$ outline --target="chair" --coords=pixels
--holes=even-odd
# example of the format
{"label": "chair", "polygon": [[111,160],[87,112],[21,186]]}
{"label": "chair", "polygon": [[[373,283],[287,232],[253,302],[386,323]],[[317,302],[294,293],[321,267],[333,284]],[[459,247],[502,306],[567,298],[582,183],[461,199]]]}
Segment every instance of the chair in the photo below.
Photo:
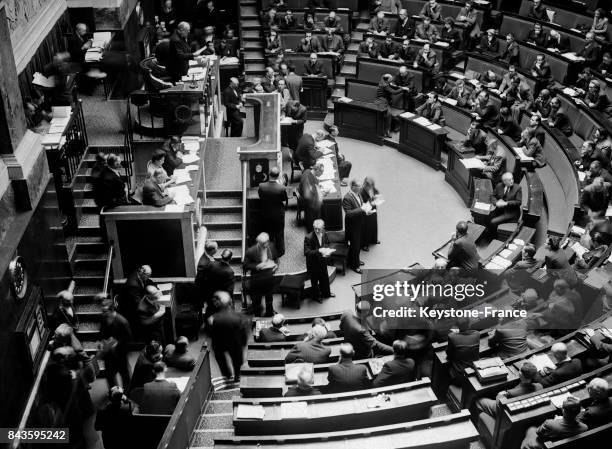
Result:
{"label": "chair", "polygon": [[281,293],[282,303],[283,307],[288,300],[294,300],[297,309],[300,309],[300,304],[304,294],[306,280],[309,275],[305,272],[302,273],[290,274],[283,275],[279,287],[279,292]]}
{"label": "chair", "polygon": [[84,72],[84,76],[90,80],[91,80],[92,84],[99,82],[102,84],[104,92],[104,99],[107,100],[109,95],[107,81],[108,76],[106,72],[103,72],[96,68],[92,68],[92,69],[85,73]]}
{"label": "chair", "polygon": [[294,149],[290,149],[290,163],[291,169],[290,180],[292,184],[294,181],[294,171],[298,170],[303,173],[304,169],[302,163],[298,160],[295,154],[295,150]]}
{"label": "chair", "polygon": [[304,212],[303,200],[300,194],[297,190],[293,190],[293,195],[296,199],[296,224],[299,225],[303,222],[302,216],[302,212]]}
{"label": "chair", "polygon": [[348,252],[349,248],[345,240],[345,235],[344,231],[328,231],[327,233],[330,243],[330,247],[336,250],[330,255],[330,260],[334,265],[334,266],[338,267],[343,275],[346,273]]}

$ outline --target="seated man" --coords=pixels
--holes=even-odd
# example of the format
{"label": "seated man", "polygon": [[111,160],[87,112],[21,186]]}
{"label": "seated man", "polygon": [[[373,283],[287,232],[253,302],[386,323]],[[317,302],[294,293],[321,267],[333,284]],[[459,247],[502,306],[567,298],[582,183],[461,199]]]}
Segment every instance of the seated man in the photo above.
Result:
{"label": "seated man", "polygon": [[353,358],[355,354],[353,347],[350,343],[344,343],[340,345],[340,359],[338,363],[329,367],[328,376],[328,384],[326,390],[327,392],[334,393],[364,389],[370,387],[371,382],[367,374],[367,369],[365,364],[353,364]]}
{"label": "seated man", "polygon": [[304,63],[304,74],[308,76],[324,76],[323,67],[322,63],[319,61],[316,53],[311,53],[310,56],[309,61]]}
{"label": "seated man", "polygon": [[300,42],[296,50],[299,53],[316,53],[322,51],[322,47],[317,37],[312,35],[312,31],[306,31],[305,36]]}
{"label": "seated man", "polygon": [[380,47],[379,55],[379,59],[387,59],[392,60],[397,59],[398,55],[398,49],[391,36],[387,35],[385,41]]}
{"label": "seated man", "polygon": [[476,155],[485,155],[487,151],[487,134],[482,128],[481,124],[479,120],[475,119],[471,121],[470,126],[468,130],[466,139],[461,143],[463,148],[469,148],[473,150]]}
{"label": "seated man", "polygon": [[491,179],[493,185],[497,185],[501,180],[502,175],[505,171],[506,167],[506,157],[504,151],[499,142],[495,140],[492,140],[487,143],[487,153],[483,156],[476,156],[484,162],[484,168],[471,170],[474,172],[473,176],[481,178],[486,178]]}
{"label": "seated man", "polygon": [[327,336],[327,331],[323,326],[315,325],[309,332],[309,340],[298,342],[287,355],[285,359],[285,363],[308,363],[319,364],[328,363],[331,352],[331,348],[324,346],[321,342]]}
{"label": "seated man", "polygon": [[459,318],[456,322],[456,331],[452,331],[448,336],[448,345],[446,351],[448,363],[450,364],[449,373],[452,383],[456,385],[460,385],[463,378],[465,368],[471,367],[473,362],[479,359],[480,355],[479,351],[480,345],[480,333],[476,330],[469,330],[469,318]]}
{"label": "seated man", "polygon": [[293,15],[291,10],[287,10],[281,20],[280,27],[280,29],[285,30],[290,30],[295,29],[298,27],[297,22],[297,18]]}
{"label": "seated man", "polygon": [[521,321],[511,321],[503,324],[500,318],[500,322],[489,338],[489,345],[497,356],[504,359],[522,354],[530,349],[527,344],[527,331],[525,326],[521,325]]}
{"label": "seated man", "polygon": [[544,388],[556,385],[579,376],[583,373],[582,364],[579,359],[571,359],[567,354],[567,346],[563,342],[558,342],[552,345],[550,354],[552,362],[556,365],[554,369],[546,367],[539,371],[534,381],[541,383]]}
{"label": "seated man", "polygon": [[490,100],[489,93],[485,90],[481,90],[472,106],[471,115],[475,118],[479,119],[483,126],[494,127],[498,119],[498,111],[495,105]]}
{"label": "seated man", "polygon": [[522,248],[521,255],[521,259],[517,262],[508,270],[506,272],[505,278],[511,290],[515,291],[519,291],[523,289],[530,277],[529,269],[535,267],[538,262],[535,258],[536,250],[535,246],[531,244],[527,244]]}
{"label": "seated man", "polygon": [[373,382],[372,387],[376,388],[415,381],[415,363],[413,359],[407,357],[408,344],[403,340],[394,340],[393,345],[394,359],[385,363],[377,376]]}
{"label": "seated man", "polygon": [[312,372],[308,369],[304,368],[298,373],[297,378],[297,385],[289,387],[283,397],[294,397],[307,396],[318,395],[322,393],[319,389],[312,386],[313,381],[313,377]]}
{"label": "seated man", "polygon": [[153,176],[145,181],[143,188],[143,204],[158,207],[164,206],[173,202],[173,193],[166,190],[165,185],[167,181],[167,176],[166,171],[162,168],[156,168],[153,172]]}
{"label": "seated man", "polygon": [[188,353],[188,346],[189,340],[185,336],[180,336],[177,340],[175,344],[168,344],[164,351],[164,360],[167,366],[173,367],[183,371],[190,371],[195,367],[196,359]]}
{"label": "seated man", "polygon": [[516,41],[513,33],[507,33],[506,40],[507,44],[505,49],[498,58],[499,59],[509,64],[513,64],[518,67],[520,67],[520,58],[519,60],[520,49],[519,45]]}
{"label": "seated man", "polygon": [[607,240],[604,235],[596,231],[591,238],[591,245],[588,251],[581,255],[577,255],[574,265],[576,269],[581,269],[588,270],[597,264],[608,249]]}
{"label": "seated man", "polygon": [[457,105],[461,107],[466,107],[469,96],[469,92],[467,88],[463,79],[458,79],[455,83],[450,92],[448,98],[452,99],[457,101]]}
{"label": "seated man", "polygon": [[612,398],[609,397],[609,384],[605,379],[599,378],[594,378],[589,383],[587,387],[589,398],[584,410],[578,415],[578,420],[584,424],[590,429],[605,425],[612,421]]}
{"label": "seated man", "polygon": [[603,177],[599,176],[593,179],[591,183],[584,188],[580,198],[580,206],[586,211],[590,218],[605,216],[612,194],[612,185],[609,183],[604,181]]}
{"label": "seated man", "polygon": [[422,23],[416,26],[415,34],[415,38],[418,39],[423,40],[434,43],[438,40],[439,36],[438,30],[435,26],[431,24],[431,19],[428,17],[424,17]]}
{"label": "seated man", "polygon": [[323,22],[325,31],[329,32],[330,31],[336,34],[342,34],[344,31],[342,27],[340,19],[336,15],[335,11],[331,10],[328,15]]}
{"label": "seated man", "polygon": [[345,50],[343,39],[337,34],[330,30],[328,30],[326,35],[322,42],[323,51],[328,52],[336,53],[335,59],[340,66],[343,62],[343,54]]}
{"label": "seated man", "polygon": [[569,119],[565,110],[561,109],[561,102],[558,97],[553,97],[550,102],[550,110],[549,114],[547,118],[548,126],[551,128],[557,129],[562,132],[566,136],[570,137],[573,133],[572,125]]}
{"label": "seated man", "polygon": [[418,53],[413,64],[413,68],[420,68],[429,72],[436,73],[440,70],[440,65],[438,60],[437,55],[430,47],[430,43],[425,43],[422,48]]}
{"label": "seated man", "polygon": [[370,304],[366,301],[359,301],[355,307],[355,311],[347,311],[343,313],[340,322],[340,329],[344,336],[345,341],[351,344],[351,350],[357,359],[362,359],[380,355],[389,355],[393,353],[393,349],[389,346],[381,342],[374,337],[371,330],[363,318],[368,312],[370,308]]}
{"label": "seated man", "polygon": [[545,43],[544,47],[550,50],[555,52],[562,53],[566,52],[570,48],[569,42],[569,38],[566,36],[562,36],[557,30],[551,29],[548,37]]}
{"label": "seated man", "polygon": [[368,36],[364,42],[359,45],[358,52],[360,56],[366,56],[374,59],[378,59],[380,55],[380,49],[377,43],[375,43],[372,36]]}
{"label": "seated man", "polygon": [[594,38],[594,33],[590,32],[585,35],[585,43],[582,49],[581,49],[575,54],[584,58],[584,66],[590,68],[595,68],[599,62],[599,57],[601,48]]}
{"label": "seated man", "polygon": [[449,248],[448,255],[448,268],[458,267],[467,270],[474,270],[478,268],[479,264],[479,256],[474,242],[468,235],[468,224],[464,221],[459,221],[456,226],[456,232],[451,236],[452,241]]}
{"label": "seated man", "polygon": [[311,168],[322,154],[316,147],[316,143],[324,139],[325,134],[319,130],[314,134],[304,133],[298,142],[296,152],[297,160],[306,168]]}
{"label": "seated man", "polygon": [[434,90],[428,93],[428,98],[425,103],[417,108],[416,111],[417,114],[429,120],[433,123],[437,124],[444,125],[444,118],[440,101],[438,99],[438,94]]}
{"label": "seated man", "polygon": [[476,408],[479,414],[485,414],[493,418],[497,413],[498,401],[502,398],[513,398],[541,390],[543,388],[541,384],[534,382],[534,379],[537,374],[537,367],[532,363],[528,361],[521,366],[519,373],[519,379],[520,383],[514,388],[498,393],[495,400],[494,399],[486,398],[479,399],[476,403]]}
{"label": "seated man", "polygon": [[369,31],[374,34],[381,35],[386,35],[389,31],[389,27],[388,22],[385,18],[385,14],[384,11],[379,11],[376,15],[376,17],[372,18],[369,25]]}
{"label": "seated man", "polygon": [[533,158],[533,160],[529,162],[530,165],[539,168],[544,167],[547,162],[544,156],[542,146],[535,133],[538,128],[528,127],[522,131],[520,141],[518,142],[518,146],[527,157]]}
{"label": "seated man", "polygon": [[153,369],[155,376],[154,380],[145,384],[143,388],[142,400],[140,406],[140,413],[145,414],[172,415],[181,395],[176,384],[165,379],[166,364],[160,361],[153,364]]}
{"label": "seated man", "polygon": [[580,412],[580,403],[577,398],[570,396],[563,402],[562,409],[562,419],[548,419],[539,427],[531,427],[527,429],[526,435],[521,445],[521,449],[543,449],[545,441],[556,441],[576,435],[587,430],[587,426],[581,422],[577,421],[577,417]]}
{"label": "seated man", "polygon": [[285,317],[281,314],[276,313],[273,317],[271,321],[271,326],[264,328],[260,330],[259,336],[257,341],[262,342],[282,342],[287,340],[288,329],[284,326],[285,322]]}
{"label": "seated man", "polygon": [[535,19],[540,21],[549,22],[549,20],[545,5],[543,5],[541,0],[534,0],[529,10],[527,17],[530,18]]}
{"label": "seated man", "polygon": [[518,142],[521,138],[521,128],[516,120],[512,115],[510,108],[504,106],[500,108],[499,118],[497,125],[497,133],[507,136],[513,140]]}
{"label": "seated man", "polygon": [[483,35],[478,46],[477,44],[477,50],[486,54],[490,56],[495,57],[499,55],[499,42],[494,29],[488,29],[485,35]]}
{"label": "seated man", "polygon": [[348,185],[345,179],[349,177],[352,167],[352,163],[348,161],[343,153],[340,153],[336,138],[339,134],[339,128],[335,125],[331,125],[329,128],[329,133],[324,139],[334,142],[335,151],[338,165],[338,174],[341,181],[341,186],[346,186]]}
{"label": "seated man", "polygon": [[165,306],[158,303],[161,298],[161,291],[154,286],[147,286],[146,289],[147,294],[143,297],[138,306],[137,313],[138,323],[137,327],[144,338],[145,341],[155,340],[164,342],[164,334],[162,324],[162,319],[165,313]]}

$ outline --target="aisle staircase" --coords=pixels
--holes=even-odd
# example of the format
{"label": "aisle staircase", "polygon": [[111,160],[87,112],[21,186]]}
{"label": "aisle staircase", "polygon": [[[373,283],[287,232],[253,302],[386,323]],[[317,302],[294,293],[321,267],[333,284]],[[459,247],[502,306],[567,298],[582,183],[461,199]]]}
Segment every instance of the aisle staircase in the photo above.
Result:
{"label": "aisle staircase", "polygon": [[244,67],[245,77],[250,78],[256,76],[262,76],[265,72],[264,40],[265,39],[260,21],[259,11],[257,10],[256,1],[252,0],[240,0],[240,35],[244,52]]}

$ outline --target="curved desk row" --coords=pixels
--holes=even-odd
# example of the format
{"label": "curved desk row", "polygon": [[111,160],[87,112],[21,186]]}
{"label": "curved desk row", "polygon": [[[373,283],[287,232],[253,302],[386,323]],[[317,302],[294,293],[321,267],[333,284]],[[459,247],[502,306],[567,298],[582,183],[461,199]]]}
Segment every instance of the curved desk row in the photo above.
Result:
{"label": "curved desk row", "polygon": [[[233,422],[236,435],[278,435],[329,432],[377,426],[428,418],[430,407],[439,402],[431,388],[429,378],[424,378],[414,382],[379,388],[342,393],[285,398],[249,399],[233,399]],[[256,407],[264,413],[262,419],[240,418],[241,406]],[[302,407],[297,413],[292,413],[292,408]],[[388,400],[376,396],[381,394],[388,395]]]}

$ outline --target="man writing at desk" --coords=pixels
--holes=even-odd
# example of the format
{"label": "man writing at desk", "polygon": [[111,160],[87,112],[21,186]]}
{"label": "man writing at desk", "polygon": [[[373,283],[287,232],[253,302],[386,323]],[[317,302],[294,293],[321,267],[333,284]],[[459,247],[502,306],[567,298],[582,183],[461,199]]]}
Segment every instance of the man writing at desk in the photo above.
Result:
{"label": "man writing at desk", "polygon": [[159,207],[164,206],[173,202],[173,193],[167,191],[165,186],[166,180],[166,171],[162,168],[156,168],[153,173],[153,176],[145,181],[143,188],[143,204]]}

